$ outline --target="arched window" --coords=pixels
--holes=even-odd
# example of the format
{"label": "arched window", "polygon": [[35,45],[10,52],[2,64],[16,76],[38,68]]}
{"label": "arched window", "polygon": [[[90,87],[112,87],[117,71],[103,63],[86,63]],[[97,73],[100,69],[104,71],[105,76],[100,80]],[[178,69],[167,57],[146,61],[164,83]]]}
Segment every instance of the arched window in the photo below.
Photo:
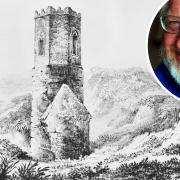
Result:
{"label": "arched window", "polygon": [[44,55],[45,54],[44,45],[44,41],[45,40],[41,39],[39,41],[39,55]]}
{"label": "arched window", "polygon": [[77,55],[77,41],[78,37],[76,31],[73,35],[73,54],[76,55]]}

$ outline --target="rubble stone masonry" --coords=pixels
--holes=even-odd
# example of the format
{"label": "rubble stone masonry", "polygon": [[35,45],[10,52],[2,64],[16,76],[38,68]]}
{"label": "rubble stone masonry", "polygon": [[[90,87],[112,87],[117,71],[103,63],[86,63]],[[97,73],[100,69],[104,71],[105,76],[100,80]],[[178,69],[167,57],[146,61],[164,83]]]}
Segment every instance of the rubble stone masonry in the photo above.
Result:
{"label": "rubble stone masonry", "polygon": [[56,10],[52,7],[48,7],[46,11],[42,10],[39,14],[36,10],[35,17],[35,28],[34,51],[33,83],[33,92],[32,113],[31,136],[31,146],[32,156],[36,159],[44,161],[45,160],[51,160],[55,158],[51,149],[51,144],[49,132],[47,130],[47,125],[44,118],[42,118],[48,107],[53,101],[58,92],[63,84],[68,85],[72,91],[82,104],[84,99],[83,94],[83,69],[81,65],[81,15],[75,12],[69,7],[68,7],[63,10],[60,8]]}

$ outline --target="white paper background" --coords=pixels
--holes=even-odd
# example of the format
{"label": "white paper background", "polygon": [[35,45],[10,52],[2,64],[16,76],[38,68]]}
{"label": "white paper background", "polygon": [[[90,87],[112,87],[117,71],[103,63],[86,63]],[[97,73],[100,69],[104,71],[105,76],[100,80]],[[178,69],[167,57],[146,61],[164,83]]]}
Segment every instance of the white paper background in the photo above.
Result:
{"label": "white paper background", "polygon": [[149,68],[147,61],[147,38],[148,30],[153,19],[153,18],[160,8],[166,1],[164,0],[86,0],[11,0],[7,0],[5,1],[1,0],[0,5],[0,74],[25,72],[33,67],[33,51],[34,29],[34,10],[40,10],[50,5],[56,8],[60,6],[64,8],[69,5],[74,10],[82,13],[82,64],[86,72],[90,67],[97,66],[119,68],[125,68],[135,66],[140,66],[145,68]]}

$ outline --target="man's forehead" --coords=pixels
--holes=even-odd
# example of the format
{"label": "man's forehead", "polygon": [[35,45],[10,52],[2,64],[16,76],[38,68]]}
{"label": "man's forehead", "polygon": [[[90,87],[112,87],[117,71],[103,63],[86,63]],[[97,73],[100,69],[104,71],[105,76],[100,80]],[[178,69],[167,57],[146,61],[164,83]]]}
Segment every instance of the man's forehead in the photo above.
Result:
{"label": "man's forehead", "polygon": [[170,0],[169,8],[168,13],[170,15],[176,16],[180,17],[180,0]]}

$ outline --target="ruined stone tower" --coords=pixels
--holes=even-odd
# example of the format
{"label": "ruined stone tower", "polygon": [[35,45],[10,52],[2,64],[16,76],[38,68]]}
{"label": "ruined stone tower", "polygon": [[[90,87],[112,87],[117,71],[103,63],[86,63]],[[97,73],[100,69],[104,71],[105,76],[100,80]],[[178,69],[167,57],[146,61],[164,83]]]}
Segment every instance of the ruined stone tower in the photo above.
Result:
{"label": "ruined stone tower", "polygon": [[[69,118],[68,122],[72,121],[71,124],[76,125],[78,128],[85,136],[84,142],[88,148],[89,136],[89,122],[90,116],[83,104],[83,69],[81,65],[81,15],[75,12],[69,7],[68,7],[63,10],[60,8],[56,10],[52,7],[48,7],[47,10],[41,10],[41,14],[36,11],[35,16],[35,28],[34,51],[33,85],[32,119],[31,128],[31,149],[33,157],[40,160],[51,160],[62,155],[62,147],[64,147],[64,137],[68,135],[66,125],[69,124],[64,122]],[[78,105],[81,110],[80,115],[76,112],[74,112],[74,107],[78,112],[77,106],[70,108],[75,100],[79,102],[74,104]],[[68,104],[64,112],[63,105],[72,101],[70,105]],[[62,94],[58,95],[59,99],[56,97],[58,93]],[[52,128],[53,123],[56,125]]]}

